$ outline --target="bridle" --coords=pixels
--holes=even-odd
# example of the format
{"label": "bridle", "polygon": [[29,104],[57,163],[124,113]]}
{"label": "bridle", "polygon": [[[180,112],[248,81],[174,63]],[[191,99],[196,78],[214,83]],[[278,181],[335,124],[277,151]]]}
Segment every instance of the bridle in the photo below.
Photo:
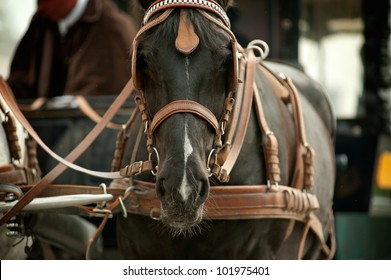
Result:
{"label": "bridle", "polygon": [[[323,251],[327,257],[333,256],[335,248],[328,248],[325,242],[320,221],[313,213],[319,206],[317,198],[309,192],[313,185],[313,170],[314,152],[306,140],[303,118],[297,90],[291,80],[284,76],[279,78],[275,76],[271,78],[278,92],[287,92],[285,98],[291,102],[297,138],[297,158],[295,166],[295,176],[291,186],[281,186],[277,139],[267,124],[255,81],[255,74],[258,63],[268,54],[268,48],[265,43],[257,41],[251,44],[245,49],[239,46],[234,35],[230,29],[230,24],[224,10],[213,0],[161,0],[155,2],[147,11],[143,21],[144,25],[136,36],[133,46],[133,57],[132,65],[134,85],[139,92],[135,99],[142,116],[147,137],[147,148],[151,159],[151,154],[157,151],[153,144],[153,133],[159,125],[172,115],[179,113],[192,113],[206,120],[215,130],[215,135],[213,147],[208,157],[206,167],[209,172],[210,176],[215,176],[221,182],[228,182],[230,173],[241,150],[249,119],[252,104],[255,104],[257,119],[265,138],[264,149],[267,181],[267,185],[253,186],[235,186],[215,187],[211,188],[215,202],[219,205],[217,212],[212,211],[213,206],[206,202],[208,210],[208,217],[214,219],[234,219],[277,218],[290,219],[290,224],[286,232],[285,241],[293,231],[295,221],[300,221],[306,224],[299,244],[298,259],[302,256],[307,235],[310,229],[314,232],[320,242]],[[173,8],[188,8],[194,8],[212,23],[217,25],[228,34],[231,40],[233,59],[233,63],[230,74],[227,96],[222,117],[218,118],[207,108],[195,101],[183,100],[176,100],[166,105],[153,116],[149,116],[143,89],[142,76],[137,66],[137,49],[140,36],[150,29],[166,20],[173,11]],[[154,210],[160,209],[155,195],[151,198],[142,196],[136,189],[134,193],[139,205],[133,213],[149,215],[152,219]],[[153,190],[153,186],[145,182],[140,181],[136,182],[146,190]],[[251,207],[247,196],[251,193],[257,200]],[[220,190],[224,199],[216,202]],[[246,205],[240,205],[240,200],[246,196]],[[222,135],[228,131],[224,144],[222,144]],[[235,98],[240,103],[234,111]],[[189,51],[193,50],[195,46],[186,46]],[[159,12],[163,13],[152,19],[151,18]],[[255,52],[260,53],[259,57],[255,57]],[[190,29],[188,36],[192,37]],[[197,39],[191,41],[197,44]],[[228,197],[233,198],[228,202]],[[134,211],[128,208],[128,212]]]}
{"label": "bridle", "polygon": [[[129,81],[117,99],[103,117],[101,122],[95,127],[76,149],[64,159],[58,158],[65,166],[58,165],[27,193],[21,198],[17,205],[1,218],[1,222],[5,222],[36,196],[45,189],[60,193],[64,190],[55,186],[47,187],[66,166],[95,176],[114,179],[133,176],[153,169],[152,155],[157,152],[153,142],[153,134],[160,124],[175,113],[192,113],[206,120],[213,128],[215,132],[214,146],[209,156],[207,164],[210,174],[215,176],[222,182],[227,182],[232,168],[240,151],[248,123],[249,113],[254,101],[258,121],[266,139],[264,148],[267,179],[267,185],[245,186],[215,186],[210,190],[215,202],[207,204],[207,219],[259,219],[266,218],[289,219],[292,225],[286,234],[286,238],[291,234],[295,220],[305,224],[301,238],[297,257],[301,258],[308,231],[312,230],[317,237],[325,254],[330,257],[335,253],[335,243],[329,250],[323,235],[323,226],[313,212],[319,207],[318,199],[310,191],[312,186],[313,158],[310,146],[306,142],[301,110],[297,91],[289,77],[278,78],[266,71],[265,76],[273,76],[268,80],[275,84],[274,92],[288,91],[287,95],[292,107],[296,130],[299,139],[298,143],[296,168],[306,174],[295,179],[291,186],[280,186],[280,174],[278,156],[278,141],[268,126],[263,113],[261,101],[254,80],[255,71],[259,62],[267,52],[265,45],[259,42],[248,46],[246,50],[237,45],[235,37],[230,30],[225,11],[213,0],[165,0],[155,2],[147,12],[144,23],[133,43],[133,82]],[[234,58],[227,88],[227,97],[221,117],[216,117],[209,109],[195,101],[177,100],[166,105],[153,116],[149,116],[143,90],[143,78],[137,66],[137,48],[140,37],[144,32],[166,20],[175,8],[195,8],[210,21],[223,29],[231,38],[232,51]],[[132,90],[132,82],[139,93],[135,99],[144,123],[144,130],[147,135],[147,146],[149,154],[149,161],[134,162],[124,168],[120,168],[121,155],[115,155],[116,167],[110,174],[80,169],[72,163],[95,138],[113,116]],[[103,226],[111,214],[122,210],[124,215],[131,213],[152,216],[152,212],[160,206],[153,184],[141,181],[134,181],[135,186],[117,187],[115,180],[107,191],[117,198],[106,207],[102,209],[87,207],[78,207],[79,212],[96,213],[95,209],[105,216]],[[18,112],[19,120],[23,117],[11,97],[7,95],[9,103],[14,104],[11,108],[13,112]],[[44,146],[35,134],[30,126],[29,132],[40,146]],[[119,132],[119,138],[124,137],[125,128]],[[101,192],[95,187],[90,189],[91,193]],[[254,50],[262,54],[257,59]],[[24,128],[29,127],[28,122],[24,120]],[[7,93],[7,89],[0,87],[1,92]],[[121,140],[120,145],[123,153],[124,144]],[[221,138],[225,132],[224,146]],[[76,190],[77,186],[66,188]],[[234,110],[234,102],[239,109]],[[82,193],[87,188],[79,188]],[[302,154],[310,155],[303,159]],[[239,116],[238,111],[246,113]],[[103,229],[101,225],[97,234]],[[132,124],[133,116],[128,124]]]}
{"label": "bridle", "polygon": [[[211,167],[212,153],[216,159],[218,153],[222,148],[222,136],[224,135],[235,101],[233,95],[236,90],[238,82],[237,75],[237,44],[235,36],[230,30],[230,21],[223,8],[213,0],[162,0],[154,2],[147,11],[143,20],[143,26],[136,36],[133,44],[132,67],[135,88],[140,91],[135,98],[136,103],[142,115],[142,119],[144,123],[144,131],[147,136],[147,148],[150,159],[153,153],[159,158],[157,149],[154,147],[153,134],[160,125],[171,116],[175,114],[186,113],[191,113],[205,120],[213,129],[215,133],[213,145],[206,167],[209,172],[210,176],[213,175],[210,168]],[[189,8],[194,8],[210,21],[226,32],[229,36],[232,48],[233,59],[233,63],[230,70],[229,82],[227,86],[227,96],[224,103],[223,111],[219,117],[215,116],[208,108],[193,100],[175,100],[162,107],[154,116],[150,116],[147,106],[143,84],[143,78],[137,63],[137,53],[140,37],[147,31],[165,21],[173,12],[175,8],[181,8],[181,21],[186,21],[187,14],[184,9]],[[162,12],[160,15],[152,19],[158,12]],[[181,31],[178,31],[178,37],[180,37]],[[196,49],[196,44],[192,49]],[[178,50],[183,52],[183,50],[178,48]],[[198,36],[194,34],[192,36]],[[190,51],[185,54],[189,54]]]}

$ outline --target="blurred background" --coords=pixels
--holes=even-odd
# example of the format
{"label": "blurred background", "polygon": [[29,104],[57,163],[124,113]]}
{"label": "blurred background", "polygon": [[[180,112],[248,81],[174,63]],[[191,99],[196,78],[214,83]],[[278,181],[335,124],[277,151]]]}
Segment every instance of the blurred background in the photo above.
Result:
{"label": "blurred background", "polygon": [[[391,116],[391,12],[389,0],[259,0],[255,1],[239,0],[229,11],[233,30],[240,44],[244,46],[254,39],[262,39],[270,45],[270,59],[282,60],[301,68],[313,78],[321,83],[328,92],[337,117],[337,136],[336,141],[337,175],[334,204],[337,238],[337,250],[336,259],[391,259]],[[24,33],[36,8],[36,0],[0,0],[0,75],[7,77],[14,49]],[[76,117],[70,114],[75,118],[71,121],[63,115],[49,121],[32,115],[31,119],[35,126],[47,129],[58,129],[61,125],[69,128],[80,122],[85,122],[79,113]],[[116,0],[118,7],[140,22],[142,11],[134,0]],[[70,150],[76,143],[61,143],[61,149]],[[90,178],[78,178],[80,184],[94,184]],[[109,157],[107,169],[102,162],[99,169],[107,170],[112,162]],[[91,126],[85,125],[85,134]]]}

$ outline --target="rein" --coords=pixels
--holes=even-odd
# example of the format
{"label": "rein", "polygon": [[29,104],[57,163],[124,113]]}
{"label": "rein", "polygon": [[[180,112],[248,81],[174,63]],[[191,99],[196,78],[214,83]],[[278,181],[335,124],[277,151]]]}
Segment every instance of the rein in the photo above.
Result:
{"label": "rein", "polygon": [[132,84],[130,80],[117,98],[104,115],[101,121],[97,124],[77,147],[63,159],[48,148],[31,126],[18,107],[10,90],[3,79],[2,77],[0,80],[0,91],[6,102],[15,116],[35,141],[47,152],[57,160],[62,163],[56,166],[33,187],[30,191],[20,198],[16,205],[3,215],[0,220],[0,225],[2,225],[14,216],[30,202],[63,172],[66,168],[68,166],[78,171],[86,173],[95,176],[106,176],[113,179],[116,178],[121,178],[120,172],[98,172],[89,170],[73,164],[73,163],[89,146],[96,138],[105,127],[128,97],[132,91]]}

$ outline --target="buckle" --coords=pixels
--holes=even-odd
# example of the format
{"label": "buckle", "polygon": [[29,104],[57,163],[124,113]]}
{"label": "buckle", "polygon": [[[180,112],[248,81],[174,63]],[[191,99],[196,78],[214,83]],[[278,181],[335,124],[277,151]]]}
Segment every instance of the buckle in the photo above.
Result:
{"label": "buckle", "polygon": [[134,163],[134,167],[138,168],[137,167],[137,165],[139,165],[138,170],[135,174],[134,172],[134,175],[138,175],[142,173],[143,163],[143,161],[139,161]]}

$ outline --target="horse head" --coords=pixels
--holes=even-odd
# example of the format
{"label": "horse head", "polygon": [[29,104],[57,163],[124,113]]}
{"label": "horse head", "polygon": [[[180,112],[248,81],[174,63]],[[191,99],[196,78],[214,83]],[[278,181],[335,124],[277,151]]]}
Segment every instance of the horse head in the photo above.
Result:
{"label": "horse head", "polygon": [[164,223],[180,231],[191,228],[202,220],[204,204],[209,194],[209,160],[216,146],[221,145],[222,121],[226,103],[235,86],[236,77],[232,77],[235,66],[234,37],[227,26],[228,22],[223,8],[228,7],[229,1],[187,1],[191,4],[205,2],[221,11],[213,12],[207,5],[205,9],[199,4],[200,9],[187,9],[186,5],[175,6],[159,9],[160,6],[153,6],[159,2],[177,2],[175,1],[139,1],[147,10],[143,26],[135,40],[133,48],[133,77],[135,85],[141,92],[138,98],[145,108],[144,118],[149,141],[150,153],[160,155],[156,174],[156,191],[161,204],[161,218]]}

